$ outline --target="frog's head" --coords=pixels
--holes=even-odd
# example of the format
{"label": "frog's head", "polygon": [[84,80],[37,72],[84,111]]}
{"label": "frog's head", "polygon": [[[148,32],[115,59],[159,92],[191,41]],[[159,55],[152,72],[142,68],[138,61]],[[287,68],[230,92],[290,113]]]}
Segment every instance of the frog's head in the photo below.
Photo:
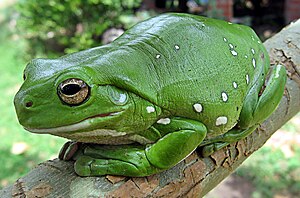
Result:
{"label": "frog's head", "polygon": [[26,129],[32,132],[39,133],[48,133],[60,136],[65,133],[75,133],[83,131],[92,131],[96,129],[112,129],[118,131],[122,130],[122,121],[121,117],[132,111],[133,102],[130,93],[106,82],[99,83],[96,73],[92,67],[84,66],[78,64],[78,60],[72,63],[63,59],[37,59],[28,64],[24,72],[24,82],[15,97],[14,102],[18,118],[21,125]]}

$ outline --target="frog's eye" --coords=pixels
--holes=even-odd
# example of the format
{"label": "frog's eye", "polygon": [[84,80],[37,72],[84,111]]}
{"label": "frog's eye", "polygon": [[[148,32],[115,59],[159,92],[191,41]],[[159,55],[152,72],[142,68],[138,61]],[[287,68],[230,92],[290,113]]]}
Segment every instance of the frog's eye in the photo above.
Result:
{"label": "frog's eye", "polygon": [[68,79],[59,84],[58,89],[58,94],[61,100],[66,103],[70,105],[79,105],[85,101],[89,96],[89,86],[83,81],[79,79],[73,78],[69,79]]}

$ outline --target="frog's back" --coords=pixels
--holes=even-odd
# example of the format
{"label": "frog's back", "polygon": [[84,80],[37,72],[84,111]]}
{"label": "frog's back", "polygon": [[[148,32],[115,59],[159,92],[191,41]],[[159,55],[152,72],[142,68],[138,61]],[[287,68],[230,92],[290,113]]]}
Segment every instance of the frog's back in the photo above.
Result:
{"label": "frog's back", "polygon": [[263,75],[268,69],[269,62],[267,54],[259,39],[251,28],[245,26],[233,24],[227,22],[203,17],[184,14],[165,14],[141,23],[130,30],[115,42],[120,46],[125,47],[129,47],[142,52],[141,56],[148,55],[144,60],[148,61],[147,66],[134,67],[135,73],[142,73],[148,77],[141,81],[137,81],[136,85],[142,94],[151,96],[155,95],[155,103],[168,111],[173,115],[199,120],[205,124],[209,130],[210,135],[217,134],[229,130],[237,123],[244,99],[248,91],[255,81],[263,79]]}

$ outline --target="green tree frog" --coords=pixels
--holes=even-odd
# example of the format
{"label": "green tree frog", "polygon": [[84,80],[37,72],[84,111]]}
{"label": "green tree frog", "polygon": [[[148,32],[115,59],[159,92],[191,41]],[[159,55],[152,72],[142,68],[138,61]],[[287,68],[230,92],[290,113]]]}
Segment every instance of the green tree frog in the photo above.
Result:
{"label": "green tree frog", "polygon": [[203,156],[208,156],[220,149],[247,136],[275,110],[283,95],[286,79],[286,69],[279,64],[270,70],[268,53],[257,36],[251,28],[219,20],[186,14],[168,13],[149,19],[134,26],[110,44],[67,55],[57,59],[35,59],[28,64],[24,72],[24,82],[14,99],[14,103],[20,124],[27,130],[34,133],[45,133],[67,138],[74,141],[66,144],[61,150],[60,158],[66,160],[73,159],[76,173],[82,176],[118,175],[129,176],[144,176],[154,174],[170,168],[185,158],[198,147],[201,147]]}

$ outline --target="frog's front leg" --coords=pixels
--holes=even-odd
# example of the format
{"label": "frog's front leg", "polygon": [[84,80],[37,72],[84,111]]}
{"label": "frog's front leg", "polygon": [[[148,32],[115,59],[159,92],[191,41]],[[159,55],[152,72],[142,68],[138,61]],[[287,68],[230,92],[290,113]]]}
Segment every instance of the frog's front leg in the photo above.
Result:
{"label": "frog's front leg", "polygon": [[170,168],[182,160],[198,147],[206,135],[206,128],[202,123],[192,120],[180,118],[165,119],[161,124],[156,124],[153,126],[162,136],[159,140],[152,144],[148,145],[135,145],[101,146],[92,145],[88,146],[84,149],[83,154],[79,156],[75,163],[75,170],[78,175],[85,176],[97,176],[109,174],[112,175],[135,176],[145,176],[157,173]]}
{"label": "frog's front leg", "polygon": [[261,94],[261,87],[256,85],[253,86],[248,93],[244,102],[237,126],[231,130],[224,134],[215,138],[202,142],[201,146],[204,146],[202,150],[202,156],[209,156],[214,152],[232,143],[244,138],[256,129],[258,125],[264,121],[277,107],[281,99],[283,94],[286,81],[286,71],[284,66],[278,65],[271,70],[270,77],[266,86]]}

